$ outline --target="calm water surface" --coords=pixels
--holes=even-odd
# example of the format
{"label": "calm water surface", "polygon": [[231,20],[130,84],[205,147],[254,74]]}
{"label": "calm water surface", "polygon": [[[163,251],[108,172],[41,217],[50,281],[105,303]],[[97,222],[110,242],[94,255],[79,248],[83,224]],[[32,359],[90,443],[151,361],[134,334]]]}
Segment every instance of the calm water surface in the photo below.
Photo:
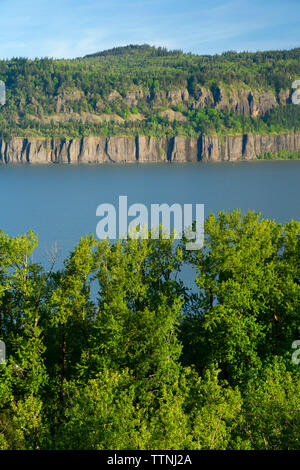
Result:
{"label": "calm water surface", "polygon": [[118,195],[127,195],[129,204],[140,202],[150,207],[150,203],[204,203],[206,216],[211,211],[226,210],[240,208],[243,212],[252,209],[261,212],[263,216],[285,222],[293,218],[300,221],[300,161],[251,162],[180,164],[145,164],[88,166],[0,166],[0,228],[11,235],[19,234],[31,229],[39,234],[39,245],[35,259],[47,264],[46,252],[56,240],[61,250],[62,260],[84,234],[94,234],[97,225],[96,208],[100,203],[110,203],[118,206]]}

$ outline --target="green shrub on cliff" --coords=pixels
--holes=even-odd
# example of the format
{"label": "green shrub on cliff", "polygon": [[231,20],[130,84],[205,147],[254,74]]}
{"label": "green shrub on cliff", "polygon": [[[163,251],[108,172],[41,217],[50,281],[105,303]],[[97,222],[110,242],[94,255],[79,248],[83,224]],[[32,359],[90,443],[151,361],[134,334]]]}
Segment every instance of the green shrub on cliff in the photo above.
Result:
{"label": "green shrub on cliff", "polygon": [[257,156],[258,159],[267,160],[272,160],[276,159],[280,160],[293,159],[300,159],[300,150],[296,151],[293,151],[285,150],[284,149],[278,152],[268,152]]}

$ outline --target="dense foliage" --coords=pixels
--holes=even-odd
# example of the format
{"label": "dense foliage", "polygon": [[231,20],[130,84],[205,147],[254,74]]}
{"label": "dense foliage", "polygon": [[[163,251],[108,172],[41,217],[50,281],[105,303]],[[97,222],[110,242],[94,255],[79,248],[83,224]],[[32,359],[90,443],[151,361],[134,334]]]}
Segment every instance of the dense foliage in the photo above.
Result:
{"label": "dense foliage", "polygon": [[[31,257],[38,239],[32,232],[13,238],[0,232],[0,337],[6,344],[8,361],[0,366],[0,449],[299,449],[300,423],[300,365],[292,362],[292,344],[300,335],[300,223],[292,221],[283,226],[251,212],[245,215],[238,212],[208,216],[206,221],[204,249],[189,252],[173,240],[124,240],[111,244],[88,237],[83,238],[66,260],[62,269],[45,271],[42,266],[33,262]],[[197,291],[190,291],[177,276],[185,263],[195,267]],[[97,295],[90,293],[97,285]]]}
{"label": "dense foliage", "polygon": [[[280,104],[279,92],[290,90],[292,84],[300,75],[300,49],[251,53],[228,52],[220,55],[202,56],[146,46],[118,48],[74,60],[56,60],[48,58],[32,60],[21,58],[0,61],[0,79],[5,82],[7,90],[7,104],[0,108],[0,138],[15,136],[25,137],[38,136],[75,137],[86,135],[180,135],[194,136],[202,133],[227,132],[278,132],[299,129],[299,106],[281,106],[269,112],[267,116],[255,117],[229,111],[215,109],[220,99],[221,89],[228,87],[235,93],[244,89],[257,91],[270,90]],[[179,103],[161,97],[175,90],[188,90],[190,100]],[[212,102],[197,110],[192,102],[198,99],[204,89],[211,92]],[[181,119],[173,120],[167,115],[161,114],[165,109],[182,114]],[[128,99],[128,93],[133,93],[137,99]],[[58,113],[65,114],[65,119],[58,119]]]}

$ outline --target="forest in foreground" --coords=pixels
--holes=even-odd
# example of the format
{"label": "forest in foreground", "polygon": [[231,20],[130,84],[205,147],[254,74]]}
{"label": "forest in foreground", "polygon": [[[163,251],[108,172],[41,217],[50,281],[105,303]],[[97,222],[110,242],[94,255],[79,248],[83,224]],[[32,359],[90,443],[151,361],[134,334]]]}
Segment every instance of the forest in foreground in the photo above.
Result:
{"label": "forest in foreground", "polygon": [[[183,243],[169,239],[145,240],[130,239],[111,243],[85,236],[68,256],[61,269],[56,269],[54,251],[52,268],[47,270],[33,261],[32,255],[39,242],[32,231],[14,238],[0,231],[0,339],[6,344],[6,363],[0,364],[0,449],[258,449],[299,449],[300,423],[300,366],[293,343],[300,338],[300,222],[290,221],[282,226],[253,212],[243,215],[238,211],[209,216],[205,223],[205,245],[200,251],[186,251]],[[196,289],[192,291],[180,280],[180,271],[186,263],[195,268]]]}

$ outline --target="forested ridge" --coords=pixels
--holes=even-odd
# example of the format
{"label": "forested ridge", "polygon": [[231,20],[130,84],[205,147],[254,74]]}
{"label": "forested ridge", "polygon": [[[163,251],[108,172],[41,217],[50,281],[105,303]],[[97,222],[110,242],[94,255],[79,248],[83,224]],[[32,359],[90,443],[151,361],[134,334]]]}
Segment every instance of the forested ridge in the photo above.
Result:
{"label": "forested ridge", "polygon": [[[299,449],[300,423],[300,375],[299,353],[291,346],[300,336],[300,222],[290,221],[282,226],[253,212],[243,215],[238,211],[208,216],[205,225],[205,242],[202,250],[185,251],[185,241],[178,243],[174,239],[122,240],[112,244],[85,236],[69,255],[60,270],[55,265],[57,251],[53,252],[52,267],[47,269],[34,262],[33,253],[39,241],[33,231],[13,238],[0,231],[0,339],[6,343],[6,363],[0,365],[0,449]],[[195,268],[196,290],[191,291],[180,279],[180,271],[186,262]],[[91,295],[91,287],[96,284],[97,295]]]}
{"label": "forested ridge", "polygon": [[0,79],[6,83],[7,103],[0,108],[0,138],[8,140],[12,137],[52,137],[71,138],[91,135],[110,136],[114,135],[185,136],[198,136],[202,134],[251,133],[281,132],[299,130],[300,118],[300,107],[292,104],[292,83],[300,77],[300,49],[249,53],[227,52],[221,55],[203,56],[147,46],[131,46],[113,49],[73,60],[56,60],[49,58],[31,60],[22,58],[0,61]]}

